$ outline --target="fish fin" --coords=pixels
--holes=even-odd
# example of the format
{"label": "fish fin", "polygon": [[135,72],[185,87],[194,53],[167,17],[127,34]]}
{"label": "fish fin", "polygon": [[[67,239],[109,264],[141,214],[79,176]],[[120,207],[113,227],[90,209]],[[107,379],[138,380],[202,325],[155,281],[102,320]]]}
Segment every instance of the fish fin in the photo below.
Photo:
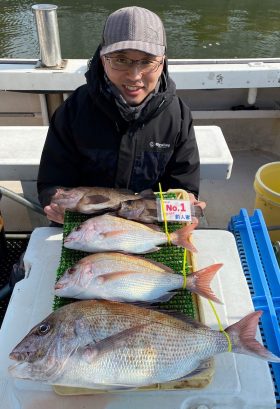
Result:
{"label": "fish fin", "polygon": [[138,385],[133,386],[119,385],[115,385],[105,384],[107,385],[101,384],[93,384],[93,386],[91,385],[90,389],[97,389],[107,391],[125,391],[134,390],[139,387],[138,386]]}
{"label": "fish fin", "polygon": [[160,226],[152,224],[150,224],[147,226],[153,230],[162,232],[162,228],[161,230]]}
{"label": "fish fin", "polygon": [[148,307],[148,309],[151,309],[156,310],[166,315],[172,316],[171,317],[179,320],[192,327],[193,328],[205,328],[209,329],[210,328],[206,325],[194,319],[179,311],[174,310],[170,310],[162,308],[156,307],[157,306]]}
{"label": "fish fin", "polygon": [[105,233],[100,233],[100,236],[103,236],[104,238],[108,238],[120,235],[120,234],[124,234],[127,232],[124,230],[113,230],[115,231],[103,232]]}
{"label": "fish fin", "polygon": [[139,218],[145,209],[145,208],[146,207],[142,206],[136,209],[131,210],[129,216],[129,217],[134,218]]}
{"label": "fish fin", "polygon": [[225,329],[230,337],[232,344],[232,352],[239,353],[247,355],[251,355],[268,361],[280,363],[280,357],[278,357],[268,350],[255,339],[255,337],[259,319],[263,312],[264,311],[259,310],[249,314],[239,321]]}
{"label": "fish fin", "polygon": [[169,292],[163,295],[156,299],[150,300],[151,303],[165,302],[169,301],[172,297],[176,295],[179,292],[173,291],[175,292],[170,291],[172,292]]}
{"label": "fish fin", "polygon": [[117,217],[122,217],[120,216],[119,215],[117,210],[108,209],[110,210],[106,211],[106,213],[112,216]]}
{"label": "fish fin", "polygon": [[79,204],[81,203],[86,204],[98,204],[105,203],[111,200],[110,199],[110,198],[104,195],[98,194],[94,194],[88,195],[86,193],[80,201]]}
{"label": "fish fin", "polygon": [[194,223],[190,224],[189,224],[178,230],[170,234],[170,236],[172,244],[183,247],[191,251],[192,252],[197,252],[195,246],[191,243],[190,238],[191,232],[197,227],[198,223],[197,218]]}
{"label": "fish fin", "polygon": [[159,268],[157,269],[167,272],[174,273],[174,270],[173,270],[169,267],[165,265],[164,264],[151,259],[147,260],[146,258],[142,257],[143,260],[148,261],[153,265],[157,267]]}
{"label": "fish fin", "polygon": [[109,281],[112,281],[117,280],[122,277],[124,276],[136,274],[135,273],[134,271],[119,271],[117,272],[116,272],[105,274],[98,276],[96,280],[98,284],[103,284]]}
{"label": "fish fin", "polygon": [[[153,309],[159,311],[159,309],[158,307],[154,308],[153,304],[152,306],[152,301],[148,300],[150,301],[125,301],[125,303],[131,305],[142,308],[149,309]],[[124,302],[123,300],[122,302]]]}
{"label": "fish fin", "polygon": [[149,210],[145,209],[145,212],[138,217],[138,219],[135,218],[134,220],[141,222],[141,223],[149,225],[157,221],[157,217],[156,213],[155,215],[150,214],[153,213]]}
{"label": "fish fin", "polygon": [[142,191],[139,193],[139,197],[140,196],[142,197],[140,198],[151,199],[155,200],[156,198],[154,193],[152,189],[146,189]]}
{"label": "fish fin", "polygon": [[[154,301],[133,301],[135,302],[130,302],[128,303],[140,308],[144,308],[146,311],[149,310],[156,311],[169,316],[173,318],[181,321],[193,328],[195,329],[197,328],[202,329],[200,328],[205,328],[209,330],[209,326],[206,325],[198,321],[182,312],[176,310],[164,309],[166,308],[170,308],[170,306],[168,306],[157,304],[153,304]],[[174,292],[170,291],[170,293],[173,293],[177,291],[175,289]]]}
{"label": "fish fin", "polygon": [[[84,387],[84,385],[80,385],[78,380],[77,378],[77,383],[72,385],[73,384],[69,384],[68,383],[67,388],[73,387],[74,388],[78,388],[79,390],[79,394],[85,393],[90,390],[96,389],[104,391],[104,392],[109,391],[126,391],[138,389],[139,385],[127,384],[110,383],[103,384],[105,383],[92,383],[91,381],[90,387]],[[59,395],[65,395],[64,391],[63,393],[64,386],[63,382],[62,384],[58,382],[52,382],[52,385],[56,387],[55,392]],[[61,391],[60,387],[62,387]]]}
{"label": "fish fin", "polygon": [[108,385],[110,386],[104,389],[108,390],[107,389],[109,390],[118,391],[127,391],[134,390],[138,388],[138,385],[132,386],[113,385]]}
{"label": "fish fin", "polygon": [[188,379],[198,375],[200,375],[209,370],[209,369],[212,365],[212,360],[211,358],[200,362],[199,366],[196,369],[180,378],[175,379],[171,381],[179,381],[188,380]]}
{"label": "fish fin", "polygon": [[222,263],[217,263],[197,271],[187,276],[187,287],[190,291],[194,292],[199,295],[221,304],[223,304],[215,295],[210,287],[210,283],[216,273],[223,265]]}
{"label": "fish fin", "polygon": [[145,251],[139,252],[137,253],[140,254],[148,254],[154,252],[156,252],[162,249],[159,247],[154,247],[150,249]]}
{"label": "fish fin", "polygon": [[151,220],[155,221],[159,220],[157,218],[157,211],[156,209],[152,209],[150,208],[145,210],[148,212],[148,215],[144,217],[147,217],[147,219],[151,219]]}
{"label": "fish fin", "polygon": [[[154,260],[145,258],[146,257],[132,255],[129,253],[123,253],[125,254],[129,257],[133,258],[134,260],[136,259],[145,261],[147,264],[147,262],[157,267],[158,267],[158,271],[162,271],[174,273],[174,270],[173,270],[169,267],[162,263]],[[159,248],[158,248],[156,249],[161,249]]]}
{"label": "fish fin", "polygon": [[140,219],[141,215],[145,209],[144,205],[135,209],[126,209],[124,204],[128,202],[124,202],[123,204],[122,202],[121,208],[118,212],[118,215],[122,217],[127,219],[138,220]]}
{"label": "fish fin", "polygon": [[111,351],[122,347],[127,345],[127,339],[131,336],[140,331],[148,325],[151,325],[151,323],[142,324],[137,326],[131,327],[111,336],[107,337],[106,338],[95,343],[90,343],[78,349],[83,358],[86,362],[90,363],[96,359],[96,358],[102,354],[105,354]]}
{"label": "fish fin", "polygon": [[197,368],[189,374],[191,377],[195,376],[199,374],[203,374],[204,372],[209,371],[209,368],[211,368],[213,364],[213,359],[211,356],[211,358],[203,360],[202,360]]}

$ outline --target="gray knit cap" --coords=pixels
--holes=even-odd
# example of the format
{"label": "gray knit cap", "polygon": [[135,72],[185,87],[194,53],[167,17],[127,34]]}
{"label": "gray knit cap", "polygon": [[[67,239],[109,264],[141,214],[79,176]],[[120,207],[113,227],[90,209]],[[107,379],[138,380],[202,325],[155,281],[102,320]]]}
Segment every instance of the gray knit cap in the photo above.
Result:
{"label": "gray knit cap", "polygon": [[154,13],[147,9],[135,6],[118,9],[109,15],[105,23],[103,32],[102,47],[100,53],[101,56],[112,52],[129,49],[138,50],[157,56],[164,56],[166,49],[166,38],[164,26],[160,18]]}

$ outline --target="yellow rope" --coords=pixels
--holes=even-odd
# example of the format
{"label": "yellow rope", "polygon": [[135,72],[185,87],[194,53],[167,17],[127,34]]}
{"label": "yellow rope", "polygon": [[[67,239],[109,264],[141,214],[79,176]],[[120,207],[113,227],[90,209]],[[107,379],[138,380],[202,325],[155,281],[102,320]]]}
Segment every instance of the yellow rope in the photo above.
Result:
{"label": "yellow rope", "polygon": [[187,250],[185,249],[184,248],[183,264],[183,268],[182,272],[183,276],[184,279],[182,288],[185,289],[186,289],[187,282],[186,269],[187,254]]}
{"label": "yellow rope", "polygon": [[164,204],[164,200],[162,191],[160,182],[159,184],[159,188],[161,203],[162,212],[163,216],[164,223],[166,236],[167,236],[168,243],[169,245],[171,244],[171,240],[170,235],[168,231],[166,215]]}
{"label": "yellow rope", "polygon": [[[229,336],[225,330],[224,330],[217,312],[213,303],[210,299],[208,301],[212,309],[217,320],[220,332],[222,332],[225,336],[227,340],[228,344],[228,352],[232,352],[232,344]],[[165,227],[165,231],[168,241],[169,244],[171,244],[170,233],[169,235],[167,224],[166,214],[164,204],[164,200],[162,191],[160,182],[159,184],[159,188],[161,203],[163,218]],[[183,267],[183,271],[182,271],[184,279],[182,289],[186,289],[187,280],[186,271],[187,254],[187,250],[185,249],[184,248]]]}
{"label": "yellow rope", "polygon": [[229,336],[225,330],[224,330],[219,317],[217,312],[214,306],[212,301],[210,300],[208,300],[209,303],[212,309],[217,320],[220,332],[222,332],[225,336],[227,338],[228,346],[228,352],[231,352],[232,350],[232,344]]}

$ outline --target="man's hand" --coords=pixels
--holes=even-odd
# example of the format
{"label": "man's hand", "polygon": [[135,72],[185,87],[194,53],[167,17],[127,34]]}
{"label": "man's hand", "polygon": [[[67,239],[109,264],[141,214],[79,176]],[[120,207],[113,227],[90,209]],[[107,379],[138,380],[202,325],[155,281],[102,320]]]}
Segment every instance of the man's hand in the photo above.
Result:
{"label": "man's hand", "polygon": [[202,210],[205,209],[206,205],[206,203],[202,201],[198,201],[195,197],[194,194],[188,192],[188,197],[189,195],[190,202],[193,206],[197,206],[201,208]]}
{"label": "man's hand", "polygon": [[58,204],[50,203],[50,205],[49,205],[44,208],[44,212],[45,212],[48,219],[57,223],[62,224],[64,223],[64,209],[59,206]]}

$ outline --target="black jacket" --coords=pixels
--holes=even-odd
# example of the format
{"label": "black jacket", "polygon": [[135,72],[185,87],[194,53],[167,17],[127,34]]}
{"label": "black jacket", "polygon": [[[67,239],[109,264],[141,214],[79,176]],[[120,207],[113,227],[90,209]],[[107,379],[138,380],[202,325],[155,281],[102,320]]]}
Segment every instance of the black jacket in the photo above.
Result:
{"label": "black jacket", "polygon": [[199,188],[200,168],[198,151],[193,129],[190,110],[175,94],[176,90],[174,82],[169,78],[166,62],[159,92],[153,96],[142,110],[138,120],[126,121],[120,113],[114,98],[106,89],[103,69],[98,49],[86,74],[87,84],[80,87],[57,109],[52,118],[44,148],[42,154],[38,177],[38,185],[39,200],[43,206],[49,204],[50,197],[58,186],[70,187],[87,186],[119,187],[128,188],[136,192],[151,188],[157,191],[159,181],[164,191],[170,188],[181,188],[194,193],[197,197]]}

